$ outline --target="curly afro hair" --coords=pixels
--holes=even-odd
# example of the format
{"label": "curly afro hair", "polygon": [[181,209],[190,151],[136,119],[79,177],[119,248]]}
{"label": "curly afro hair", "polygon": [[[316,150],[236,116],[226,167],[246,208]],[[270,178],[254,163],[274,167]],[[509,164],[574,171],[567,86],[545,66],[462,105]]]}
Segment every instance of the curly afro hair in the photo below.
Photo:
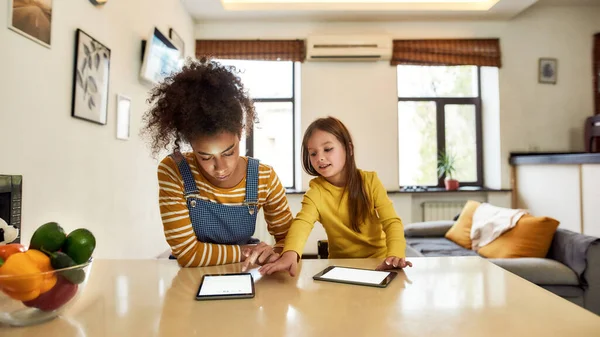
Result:
{"label": "curly afro hair", "polygon": [[180,72],[171,75],[158,85],[153,88],[147,101],[151,106],[144,116],[145,125],[141,134],[148,135],[151,140],[151,148],[154,156],[164,149],[169,151],[180,150],[181,142],[189,143],[199,136],[212,136],[224,131],[240,135],[245,130],[248,135],[251,131],[256,117],[254,106],[237,74],[235,67],[224,66],[219,63],[205,58],[199,60],[189,60]]}

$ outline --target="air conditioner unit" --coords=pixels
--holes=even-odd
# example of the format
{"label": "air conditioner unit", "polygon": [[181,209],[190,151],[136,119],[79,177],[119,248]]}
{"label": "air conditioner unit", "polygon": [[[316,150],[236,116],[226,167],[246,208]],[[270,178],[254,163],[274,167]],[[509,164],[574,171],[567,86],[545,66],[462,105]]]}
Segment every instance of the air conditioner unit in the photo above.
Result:
{"label": "air conditioner unit", "polygon": [[380,35],[318,35],[307,37],[307,61],[371,61],[390,60],[392,53],[392,38]]}

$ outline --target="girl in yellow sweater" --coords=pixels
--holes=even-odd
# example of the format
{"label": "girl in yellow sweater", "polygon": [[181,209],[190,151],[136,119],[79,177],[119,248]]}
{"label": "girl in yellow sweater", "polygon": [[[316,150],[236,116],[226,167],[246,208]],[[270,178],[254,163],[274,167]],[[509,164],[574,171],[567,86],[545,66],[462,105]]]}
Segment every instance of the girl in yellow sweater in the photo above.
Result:
{"label": "girl in yellow sweater", "polygon": [[302,209],[294,220],[286,238],[283,253],[279,259],[260,268],[261,274],[271,274],[278,271],[287,271],[294,277],[298,261],[308,237],[316,221],[321,222],[327,234],[330,258],[385,258],[376,270],[399,268],[413,265],[405,257],[406,244],[402,224],[394,209],[393,205],[376,173],[357,169],[354,157],[352,140],[349,132],[342,122],[335,118],[329,117],[316,120],[306,130],[302,144],[302,162],[304,170],[309,174],[317,177],[310,181],[309,188],[302,201]]}

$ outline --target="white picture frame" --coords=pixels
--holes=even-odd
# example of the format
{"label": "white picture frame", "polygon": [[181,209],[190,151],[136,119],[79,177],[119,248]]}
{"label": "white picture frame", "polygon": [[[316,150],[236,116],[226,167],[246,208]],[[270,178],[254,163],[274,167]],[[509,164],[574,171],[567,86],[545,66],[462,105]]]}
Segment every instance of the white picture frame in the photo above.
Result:
{"label": "white picture frame", "polygon": [[131,106],[131,99],[127,96],[117,94],[117,103],[116,130],[116,138],[122,140],[128,140],[130,137]]}
{"label": "white picture frame", "polygon": [[53,0],[41,0],[34,2],[22,0],[8,0],[8,28],[13,31],[47,48],[51,48],[51,40],[52,12]]}

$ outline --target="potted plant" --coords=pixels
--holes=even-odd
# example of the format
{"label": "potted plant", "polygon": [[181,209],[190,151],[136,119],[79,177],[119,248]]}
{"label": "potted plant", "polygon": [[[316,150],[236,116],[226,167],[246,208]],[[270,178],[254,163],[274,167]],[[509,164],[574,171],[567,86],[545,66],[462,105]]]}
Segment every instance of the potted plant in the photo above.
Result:
{"label": "potted plant", "polygon": [[457,190],[459,187],[459,181],[453,178],[456,171],[456,157],[451,153],[443,152],[441,151],[438,158],[438,172],[439,178],[445,177],[444,181],[445,183],[446,190]]}

